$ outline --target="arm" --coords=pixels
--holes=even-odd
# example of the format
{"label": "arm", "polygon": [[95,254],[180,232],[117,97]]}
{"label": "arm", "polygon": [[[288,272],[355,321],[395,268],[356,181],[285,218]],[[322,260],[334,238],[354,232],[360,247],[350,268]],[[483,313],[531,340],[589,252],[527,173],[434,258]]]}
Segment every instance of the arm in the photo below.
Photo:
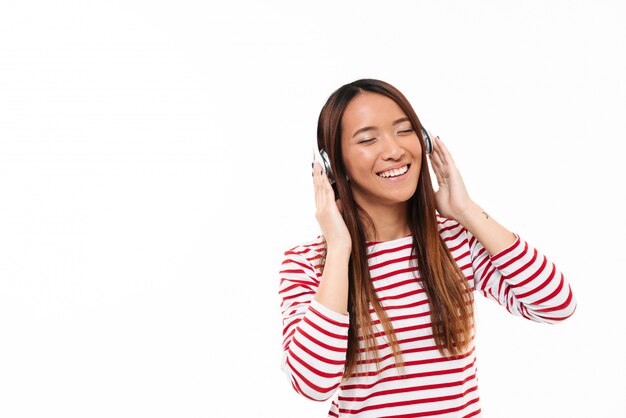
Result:
{"label": "arm", "polygon": [[[310,260],[318,255],[310,249],[299,251],[295,249],[286,252],[281,268],[279,294],[281,298],[281,308],[283,319],[283,346],[282,369],[289,379],[295,391],[312,400],[323,401],[331,397],[338,387],[343,374],[347,349],[347,340],[349,321],[348,315],[339,313],[327,307],[319,301],[322,287]],[[340,270],[342,263],[333,263],[329,253],[321,281],[338,270],[332,266],[337,264]]]}
{"label": "arm", "polygon": [[554,323],[565,319],[572,315],[577,305],[569,285],[562,274],[553,263],[526,242],[499,224],[471,200],[467,192],[459,172],[448,150],[436,136],[431,161],[440,189],[436,192],[437,208],[442,216],[455,220],[464,229],[470,249],[471,262],[474,273],[475,288],[485,296],[494,300],[506,307],[511,313],[539,322]]}
{"label": "arm", "polygon": [[[474,286],[476,291],[506,307],[510,313],[538,322],[555,323],[565,320],[573,314],[577,305],[569,284],[557,267],[542,254],[517,235],[513,234],[513,242],[503,247],[496,244],[497,238],[487,239],[485,245],[467,229],[462,227],[467,238],[474,277]],[[492,256],[486,246],[498,249]],[[486,232],[489,228],[479,229],[480,232]],[[499,235],[495,231],[494,236]]]}
{"label": "arm", "polygon": [[457,215],[455,219],[476,238],[490,255],[494,255],[511,246],[517,239],[516,235],[501,225],[491,217],[480,207],[472,202],[467,210],[461,214]]}

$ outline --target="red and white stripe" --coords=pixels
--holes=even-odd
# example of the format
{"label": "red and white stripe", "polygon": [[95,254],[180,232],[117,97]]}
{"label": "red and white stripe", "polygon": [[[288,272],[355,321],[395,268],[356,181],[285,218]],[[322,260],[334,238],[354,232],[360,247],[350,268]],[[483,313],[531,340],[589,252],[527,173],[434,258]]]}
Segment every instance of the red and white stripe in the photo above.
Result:
{"label": "red and white stripe", "polygon": [[[442,357],[437,349],[432,334],[428,301],[423,290],[415,257],[410,257],[412,237],[408,236],[388,242],[367,243],[368,263],[371,277],[379,299],[394,328],[405,365],[402,371],[395,367],[394,358],[376,314],[372,309],[371,315],[377,338],[376,342],[381,360],[378,368],[372,358],[366,358],[362,345],[357,368],[358,376],[342,381],[347,345],[349,317],[332,311],[313,299],[321,278],[320,259],[325,249],[322,236],[286,251],[281,268],[279,293],[282,299],[283,331],[284,338],[282,367],[296,392],[312,400],[323,401],[334,396],[328,416],[373,417],[468,417],[481,416],[473,339],[469,350],[464,355],[453,358]],[[538,322],[555,323],[572,316],[576,305],[570,286],[556,266],[517,235],[517,240],[508,248],[491,257],[474,237],[456,221],[438,216],[438,225],[441,236],[474,290],[506,307],[510,313]]]}

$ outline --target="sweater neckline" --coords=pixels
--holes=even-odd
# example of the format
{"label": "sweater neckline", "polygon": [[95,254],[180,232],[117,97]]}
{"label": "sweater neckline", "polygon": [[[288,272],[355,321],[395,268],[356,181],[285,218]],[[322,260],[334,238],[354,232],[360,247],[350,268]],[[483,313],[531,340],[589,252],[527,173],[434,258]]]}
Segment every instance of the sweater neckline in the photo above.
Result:
{"label": "sweater neckline", "polygon": [[412,238],[412,234],[410,233],[402,237],[391,240],[385,241],[366,241],[365,243],[367,248],[368,247],[376,245],[387,245],[392,244],[399,243],[410,238]]}

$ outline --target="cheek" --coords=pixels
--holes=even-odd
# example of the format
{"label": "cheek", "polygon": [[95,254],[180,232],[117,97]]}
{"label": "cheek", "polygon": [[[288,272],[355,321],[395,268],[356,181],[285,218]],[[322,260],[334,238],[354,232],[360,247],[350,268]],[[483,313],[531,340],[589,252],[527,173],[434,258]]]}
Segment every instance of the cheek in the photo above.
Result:
{"label": "cheek", "polygon": [[352,173],[353,176],[365,173],[365,174],[371,172],[374,166],[375,160],[374,153],[370,151],[366,150],[358,150],[354,151],[347,155],[344,154],[344,165],[349,173]]}
{"label": "cheek", "polygon": [[412,147],[410,148],[411,152],[416,159],[419,158],[421,158],[422,150],[421,146],[419,142],[419,139],[416,137],[414,142],[412,142]]}
{"label": "cheek", "polygon": [[413,166],[414,164],[415,172],[415,176],[418,177],[419,177],[422,167],[421,160],[417,160],[419,161],[414,161]]}
{"label": "cheek", "polygon": [[423,163],[422,165],[422,150],[419,144],[419,140],[418,142],[416,146],[412,147],[413,148],[409,150],[412,154],[413,158],[413,165],[418,176]]}
{"label": "cheek", "polygon": [[372,174],[376,169],[376,165],[377,153],[372,151],[364,150],[359,152],[357,163],[354,168],[356,170],[364,176],[368,176]]}

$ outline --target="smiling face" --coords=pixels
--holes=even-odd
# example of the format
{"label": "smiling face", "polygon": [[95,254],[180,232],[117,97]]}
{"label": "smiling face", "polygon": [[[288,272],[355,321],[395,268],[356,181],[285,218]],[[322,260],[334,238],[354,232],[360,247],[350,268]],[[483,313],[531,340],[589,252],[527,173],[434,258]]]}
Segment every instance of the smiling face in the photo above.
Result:
{"label": "smiling face", "polygon": [[347,105],[342,120],[342,137],[341,142],[343,161],[355,201],[366,210],[382,206],[404,205],[416,191],[421,166],[422,150],[416,131],[401,108],[392,99],[377,93],[365,92],[358,95]]}

